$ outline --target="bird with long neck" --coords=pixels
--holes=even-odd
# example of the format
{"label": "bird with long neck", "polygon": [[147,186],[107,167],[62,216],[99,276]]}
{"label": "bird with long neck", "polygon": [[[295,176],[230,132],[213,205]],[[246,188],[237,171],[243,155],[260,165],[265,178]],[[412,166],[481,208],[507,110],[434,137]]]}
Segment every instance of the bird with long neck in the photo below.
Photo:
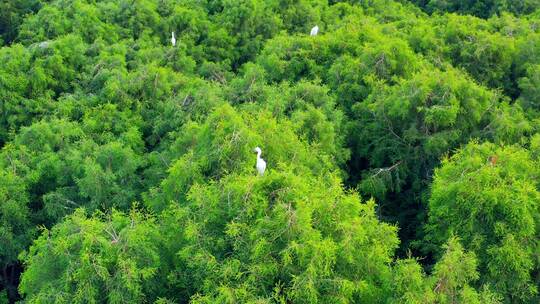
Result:
{"label": "bird with long neck", "polygon": [[177,44],[176,43],[175,32],[172,32],[171,42],[173,47]]}
{"label": "bird with long neck", "polygon": [[257,153],[257,157],[256,168],[259,174],[259,175],[263,175],[265,171],[266,167],[266,162],[261,158],[262,150],[258,147],[256,147],[253,151]]}
{"label": "bird with long neck", "polygon": [[313,27],[310,32],[310,36],[316,36],[318,34],[319,28],[317,25]]}

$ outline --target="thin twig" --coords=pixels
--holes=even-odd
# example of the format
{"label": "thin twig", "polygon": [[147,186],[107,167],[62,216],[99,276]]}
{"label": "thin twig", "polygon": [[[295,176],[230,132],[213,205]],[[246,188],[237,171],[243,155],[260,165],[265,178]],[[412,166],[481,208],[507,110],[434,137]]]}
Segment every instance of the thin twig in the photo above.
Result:
{"label": "thin twig", "polygon": [[385,168],[379,168],[378,172],[372,176],[370,177],[373,178],[377,176],[381,173],[383,172],[387,172],[391,171],[400,165],[402,161],[398,161],[397,163],[389,167]]}

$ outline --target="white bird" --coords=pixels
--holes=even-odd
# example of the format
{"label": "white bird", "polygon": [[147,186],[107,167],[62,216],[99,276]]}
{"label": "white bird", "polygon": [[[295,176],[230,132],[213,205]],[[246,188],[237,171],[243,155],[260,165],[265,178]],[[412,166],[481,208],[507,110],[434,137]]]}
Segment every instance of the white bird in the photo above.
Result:
{"label": "white bird", "polygon": [[38,44],[40,45],[37,45],[41,48],[47,48],[49,45],[49,41],[44,41]]}
{"label": "white bird", "polygon": [[175,33],[173,32],[172,31],[172,36],[171,41],[173,48],[176,44]]}
{"label": "white bird", "polygon": [[254,152],[257,152],[257,158],[256,167],[259,174],[262,175],[264,174],[266,167],[266,163],[260,156],[262,152],[262,150],[258,147],[257,146],[254,150]]}
{"label": "white bird", "polygon": [[315,26],[311,29],[310,36],[316,36],[318,34],[319,28],[317,25]]}

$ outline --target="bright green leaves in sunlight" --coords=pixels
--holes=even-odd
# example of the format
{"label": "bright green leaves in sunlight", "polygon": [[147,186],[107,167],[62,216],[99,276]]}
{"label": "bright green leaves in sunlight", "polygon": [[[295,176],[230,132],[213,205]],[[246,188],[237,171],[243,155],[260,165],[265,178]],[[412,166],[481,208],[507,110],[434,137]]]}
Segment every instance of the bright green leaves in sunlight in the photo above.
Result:
{"label": "bright green leaves in sunlight", "polygon": [[478,291],[473,286],[477,282],[479,274],[477,271],[477,259],[474,253],[465,251],[458,238],[452,237],[441,247],[442,255],[440,259],[434,266],[431,276],[426,276],[416,261],[411,259],[402,260],[398,261],[395,267],[394,283],[396,284],[396,296],[392,299],[391,303],[472,303],[479,304],[483,303],[494,304],[501,303],[501,297],[495,292],[489,289],[489,285],[485,285]]}
{"label": "bright green leaves in sunlight", "polygon": [[22,277],[20,290],[29,303],[86,303],[90,302],[125,303],[143,302],[146,293],[154,288],[148,281],[157,276],[160,263],[158,251],[158,234],[154,221],[137,211],[131,211],[128,215],[117,212],[107,216],[100,214],[88,219],[82,210],[78,210],[51,230],[45,230],[23,257],[27,270]]}
{"label": "bright green leaves in sunlight", "polygon": [[[100,216],[88,219],[79,211],[38,239],[25,260],[28,268],[24,275],[21,290],[31,302],[56,294],[61,300],[78,302],[82,297],[94,298],[104,290],[109,290],[110,302],[116,302],[119,295],[135,300],[143,292],[147,301],[160,297],[181,301],[190,296],[194,303],[228,303],[258,301],[268,302],[286,300],[299,303],[319,301],[324,303],[370,301],[385,297],[388,286],[383,283],[392,277],[390,266],[398,241],[395,227],[378,221],[373,200],[363,204],[356,194],[345,192],[338,177],[323,166],[325,162],[293,133],[286,120],[278,123],[265,112],[239,114],[229,105],[217,108],[200,127],[187,127],[187,135],[195,140],[190,147],[188,139],[179,138],[185,150],[169,171],[169,175],[148,199],[147,204],[160,212],[155,219],[129,219],[115,212],[109,221]],[[270,169],[262,178],[253,169],[254,154],[252,150],[256,143],[260,144]],[[148,289],[166,278],[175,292]],[[40,267],[48,258],[61,260],[52,269]],[[53,252],[48,253],[50,238],[54,239]],[[148,247],[149,236],[155,243]],[[148,255],[150,259],[142,261],[140,257]]]}
{"label": "bright green leaves in sunlight", "polygon": [[261,147],[269,170],[275,170],[289,167],[299,174],[320,174],[329,170],[331,166],[328,156],[322,153],[317,153],[317,147],[313,146],[309,147],[298,140],[291,123],[284,118],[278,123],[268,112],[262,111],[246,112],[242,114],[237,112],[230,105],[224,105],[216,108],[203,125],[188,124],[172,146],[178,149],[175,153],[176,160],[169,168],[170,175],[162,181],[160,189],[156,189],[150,192],[152,198],[148,201],[154,209],[160,210],[172,200],[182,202],[186,195],[191,185],[202,181],[217,180],[229,174],[234,173],[255,174],[254,167],[255,154],[252,149],[257,146]]}
{"label": "bright green leaves in sunlight", "polygon": [[513,146],[501,147],[491,144],[478,144],[473,142],[450,158],[443,161],[442,167],[436,171],[429,206],[429,221],[426,227],[427,235],[425,241],[426,248],[440,254],[439,245],[452,235],[459,236],[465,248],[477,254],[481,274],[480,281],[487,284],[510,301],[528,301],[537,294],[537,279],[533,274],[539,270],[538,259],[534,257],[538,254],[540,218],[540,193],[537,188],[538,159],[525,149]]}

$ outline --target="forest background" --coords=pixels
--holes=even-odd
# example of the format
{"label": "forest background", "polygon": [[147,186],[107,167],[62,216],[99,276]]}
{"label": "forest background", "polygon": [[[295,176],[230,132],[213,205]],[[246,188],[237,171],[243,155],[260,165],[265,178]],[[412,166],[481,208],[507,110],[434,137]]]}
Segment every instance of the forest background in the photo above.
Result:
{"label": "forest background", "polygon": [[[376,303],[540,303],[540,0],[355,0],[5,0],[0,2],[0,303]],[[259,146],[268,165],[265,174],[257,175],[253,149]],[[308,35],[314,25],[319,25],[319,35]],[[171,32],[175,32],[176,44],[171,45]]]}

